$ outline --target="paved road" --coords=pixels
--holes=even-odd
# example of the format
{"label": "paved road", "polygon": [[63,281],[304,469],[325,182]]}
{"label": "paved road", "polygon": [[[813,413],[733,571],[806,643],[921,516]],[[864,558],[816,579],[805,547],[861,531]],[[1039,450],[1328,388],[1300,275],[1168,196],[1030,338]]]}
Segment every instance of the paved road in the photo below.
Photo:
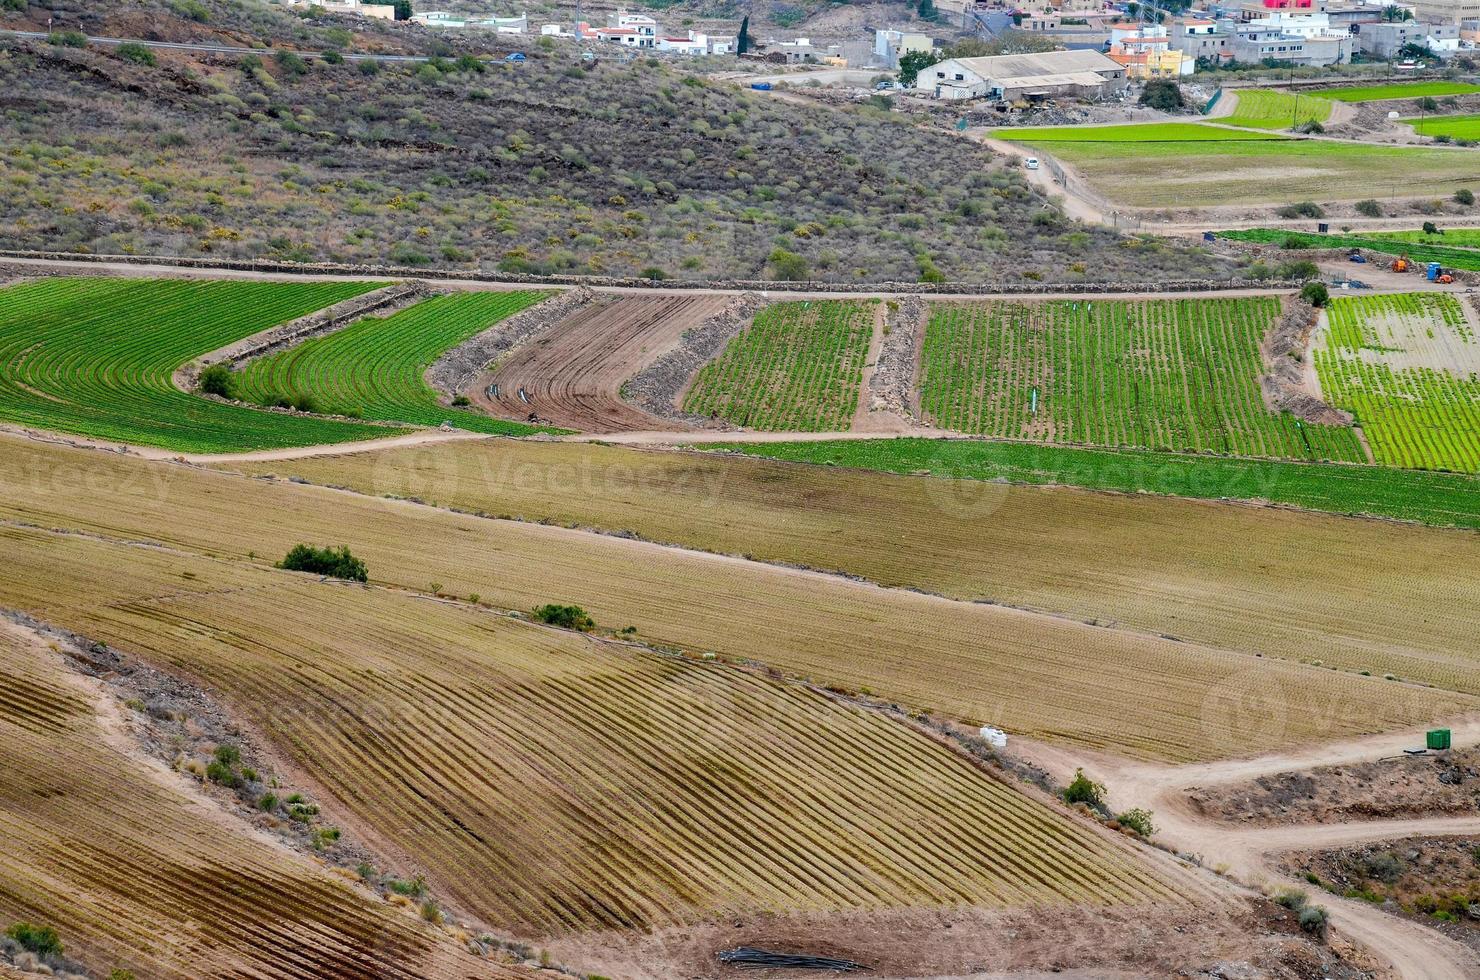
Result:
{"label": "paved road", "polygon": [[[204,42],[171,42],[129,38],[89,36],[89,42],[104,45],[138,44],[151,49],[192,51],[202,53],[272,55],[277,49],[271,48],[255,48]],[[368,61],[396,63],[429,61],[430,57],[405,55],[363,54],[343,52],[343,59],[350,61]],[[45,40],[49,35],[43,32],[0,30],[0,35],[25,39]],[[320,59],[324,55],[320,52],[295,49],[294,53],[306,59]]]}

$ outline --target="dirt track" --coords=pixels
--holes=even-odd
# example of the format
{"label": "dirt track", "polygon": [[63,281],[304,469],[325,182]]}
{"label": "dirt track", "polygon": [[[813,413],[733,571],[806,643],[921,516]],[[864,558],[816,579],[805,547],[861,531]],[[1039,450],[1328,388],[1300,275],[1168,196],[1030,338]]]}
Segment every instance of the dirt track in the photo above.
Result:
{"label": "dirt track", "polygon": [[[658,356],[675,347],[685,331],[721,311],[727,300],[717,295],[646,296],[624,297],[583,307],[530,344],[519,349],[493,372],[481,375],[468,393],[475,403],[500,417],[524,422],[531,412],[556,425],[594,433],[622,432],[670,426],[623,401],[620,386]],[[488,397],[489,385],[498,385],[498,397]]]}
{"label": "dirt track", "polygon": [[[1244,886],[1264,890],[1307,886],[1281,875],[1268,858],[1287,851],[1345,845],[1419,835],[1480,834],[1480,817],[1448,817],[1251,828],[1233,827],[1197,814],[1186,797],[1186,789],[1241,783],[1265,775],[1320,766],[1378,759],[1422,743],[1423,733],[1410,730],[1261,757],[1180,767],[1152,765],[1015,738],[1012,753],[1049,771],[1063,783],[1080,767],[1107,787],[1107,802],[1115,812],[1138,806],[1154,810],[1158,842],[1199,856],[1206,866],[1222,871]],[[1317,892],[1312,901],[1327,906],[1333,926],[1391,961],[1399,976],[1413,980],[1473,980],[1480,977],[1480,967],[1467,950],[1433,930],[1393,916],[1366,903]],[[1457,747],[1480,742],[1480,718],[1455,719],[1450,725]]]}

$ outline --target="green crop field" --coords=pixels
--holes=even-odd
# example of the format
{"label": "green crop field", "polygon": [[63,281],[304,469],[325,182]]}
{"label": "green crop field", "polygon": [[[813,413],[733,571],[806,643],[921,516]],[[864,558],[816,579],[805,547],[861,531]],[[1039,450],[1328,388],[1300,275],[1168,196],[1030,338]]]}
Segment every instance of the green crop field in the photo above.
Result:
{"label": "green crop field", "polygon": [[1331,302],[1326,343],[1315,351],[1315,363],[1322,390],[1329,402],[1352,413],[1365,434],[1378,463],[1394,466],[1480,474],[1480,344],[1459,302],[1449,295],[1425,293],[1344,297]]}
{"label": "green crop field", "polygon": [[293,283],[86,278],[53,278],[0,289],[0,420],[13,424],[187,452],[223,452],[350,441],[387,434],[386,428],[257,410],[203,399],[173,387],[171,373],[194,358],[271,327],[378,287],[366,282]]}
{"label": "green crop field", "polygon": [[786,302],[768,307],[755,317],[753,324],[731,341],[722,354],[699,371],[682,402],[683,411],[719,418],[749,428],[776,431],[824,431],[849,429],[857,406],[864,364],[872,338],[877,305],[871,301]]}
{"label": "green crop field", "polygon": [[1445,229],[1442,233],[1432,235],[1419,230],[1367,232],[1364,237],[1375,239],[1406,242],[1461,249],[1480,250],[1480,229],[1474,228]]}
{"label": "green crop field", "polygon": [[1264,405],[1257,380],[1262,370],[1259,343],[1281,308],[1274,297],[1205,300],[939,303],[932,308],[924,339],[920,378],[922,412],[938,426],[966,433],[1052,442],[1280,458],[1359,461],[1366,459],[1349,429],[1298,424],[1293,417],[1274,414]]}
{"label": "green crop field", "polygon": [[1480,140],[1480,114],[1467,114],[1463,115],[1443,116],[1432,115],[1407,118],[1402,121],[1413,125],[1415,132],[1424,136],[1446,136],[1455,140]]}
{"label": "green crop field", "polygon": [[1069,165],[1107,197],[1124,205],[1143,207],[1285,203],[1303,200],[1332,201],[1394,196],[1449,196],[1458,188],[1476,183],[1480,173],[1473,155],[1461,149],[1369,145],[1325,139],[1188,140],[1164,142],[1086,142],[1058,136],[1028,139],[1005,137],[1029,143]]}
{"label": "green crop field", "polygon": [[1326,122],[1334,106],[1327,99],[1283,91],[1250,89],[1236,91],[1237,101],[1234,112],[1221,120],[1231,124],[1272,130],[1289,129],[1307,121]]}
{"label": "green crop field", "polygon": [[1274,133],[1257,133],[1200,123],[1152,123],[1099,126],[1029,127],[1002,128],[991,131],[994,137],[1020,143],[1054,142],[1125,143],[1163,142],[1174,143],[1212,141],[1272,141],[1286,138]]}
{"label": "green crop field", "polygon": [[785,461],[946,478],[1082,487],[1091,489],[1209,499],[1262,500],[1333,513],[1370,515],[1437,525],[1480,529],[1480,478],[1461,474],[1402,471],[1382,467],[1240,459],[1138,450],[1106,450],[1008,442],[906,438],[714,445],[703,448]]}
{"label": "green crop field", "polygon": [[441,405],[423,375],[441,354],[492,325],[544,299],[549,293],[535,291],[455,293],[428,299],[385,318],[366,317],[341,330],[250,363],[237,376],[237,393],[242,399],[264,405],[310,403],[316,412],[435,426],[445,421],[461,429],[498,434],[528,434],[537,428]]}
{"label": "green crop field", "polygon": [[1403,82],[1365,86],[1350,86],[1313,90],[1312,94],[1324,98],[1348,102],[1364,102],[1407,98],[1434,97],[1468,94],[1480,92],[1480,85],[1458,82],[1438,80],[1428,81]]}
{"label": "green crop field", "polygon": [[[1264,228],[1220,232],[1219,237],[1288,247],[1292,244],[1299,248],[1355,248],[1395,255],[1406,255],[1418,264],[1436,261],[1447,267],[1470,270],[1480,270],[1480,250],[1457,245],[1427,244],[1443,240],[1436,236],[1425,236],[1420,232],[1373,232],[1362,234],[1321,234]],[[1360,279],[1362,266],[1353,264],[1351,273]],[[1466,237],[1456,234],[1452,241],[1465,242]]]}

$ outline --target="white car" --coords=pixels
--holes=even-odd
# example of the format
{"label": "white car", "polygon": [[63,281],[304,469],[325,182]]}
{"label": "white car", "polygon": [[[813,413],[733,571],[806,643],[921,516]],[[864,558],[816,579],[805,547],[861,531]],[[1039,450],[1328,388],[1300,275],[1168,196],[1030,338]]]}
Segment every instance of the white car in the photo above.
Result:
{"label": "white car", "polygon": [[1025,161],[1026,168],[1030,170],[1035,170],[1039,169],[1039,159],[1035,157],[1028,157]]}

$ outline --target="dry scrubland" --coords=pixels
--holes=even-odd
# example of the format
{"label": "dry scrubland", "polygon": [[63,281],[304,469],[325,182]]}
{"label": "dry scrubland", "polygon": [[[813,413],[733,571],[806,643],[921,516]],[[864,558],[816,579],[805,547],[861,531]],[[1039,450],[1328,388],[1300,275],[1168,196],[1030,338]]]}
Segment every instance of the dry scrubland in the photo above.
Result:
{"label": "dry scrubland", "polygon": [[[1298,741],[1415,725],[1475,708],[1473,698],[1163,639],[1147,633],[900,591],[539,525],[494,521],[316,488],[259,482],[167,464],[149,464],[8,441],[0,515],[49,527],[72,527],[119,537],[146,539],[233,558],[282,555],[297,541],[346,543],[367,560],[375,577],[387,583],[480,598],[503,608],[528,609],[549,601],[578,601],[608,628],[635,627],[643,640],[772,664],[786,671],[885,696],[967,720],[1000,722],[1013,731],[1111,748],[1142,757],[1187,760],[1264,750]],[[1403,653],[1371,654],[1457,684],[1479,687],[1473,668],[1447,646],[1439,653],[1405,646]],[[1102,555],[1081,580],[1105,595],[1136,592],[1144,583],[1105,574]],[[1275,725],[1263,714],[1240,716],[1251,696],[1282,720]],[[1195,589],[1178,586],[1178,597],[1196,609]],[[1183,536],[1208,534],[1200,518]],[[1146,581],[1165,581],[1165,572],[1152,571]]]}
{"label": "dry scrubland", "polygon": [[[529,62],[476,69],[452,50],[439,65],[391,65],[369,75],[356,66],[159,53],[156,67],[137,65],[100,46],[81,50],[0,40],[0,80],[8,109],[1,120],[0,247],[361,262],[510,271],[915,282],[926,268],[958,280],[1180,278],[1224,268],[1199,250],[1155,242],[1123,241],[1111,231],[1077,226],[1046,210],[1022,176],[980,146],[880,110],[808,108],[688,75],[651,59],[578,68],[573,49],[486,38],[478,42],[526,50]],[[67,22],[97,34],[264,41],[313,51],[345,44],[333,31],[285,16],[224,33],[242,14],[223,2],[209,24],[185,23],[151,0],[135,17],[120,14],[120,5],[76,5]],[[398,45],[424,55],[434,49],[433,33],[402,29]],[[947,158],[953,168],[920,167],[920,160]]]}
{"label": "dry scrubland", "polygon": [[671,925],[719,915],[932,905],[1119,904],[1176,900],[1179,891],[1121,841],[1063,816],[985,775],[949,749],[880,715],[727,666],[679,660],[509,619],[490,610],[191,555],[6,526],[0,532],[10,574],[0,588],[1,601],[174,669],[216,689],[349,814],[376,850],[422,868],[454,903],[491,924],[528,934]]}
{"label": "dry scrubland", "polygon": [[[0,839],[0,921],[46,922],[59,928],[67,956],[104,975],[116,966],[134,970],[139,976],[181,978],[212,976],[386,978],[518,976],[459,954],[451,941],[416,927],[415,920],[325,873],[303,857],[252,833],[245,824],[194,798],[183,779],[131,756],[118,746],[130,736],[106,733],[97,715],[99,694],[64,663],[62,655],[27,631],[0,621]],[[51,581],[50,568],[35,568],[36,581]],[[6,544],[6,559],[20,555]]]}
{"label": "dry scrubland", "polygon": [[1474,534],[1253,507],[838,470],[756,460],[576,445],[540,445],[502,441],[286,462],[227,465],[233,469],[298,477],[372,493],[416,497],[463,510],[629,533],[655,541],[858,575],[889,587],[922,589],[969,601],[988,600],[1252,653],[1398,675],[1480,695],[1480,658],[1468,656],[1480,620],[1471,597],[1480,589],[1480,538]]}

